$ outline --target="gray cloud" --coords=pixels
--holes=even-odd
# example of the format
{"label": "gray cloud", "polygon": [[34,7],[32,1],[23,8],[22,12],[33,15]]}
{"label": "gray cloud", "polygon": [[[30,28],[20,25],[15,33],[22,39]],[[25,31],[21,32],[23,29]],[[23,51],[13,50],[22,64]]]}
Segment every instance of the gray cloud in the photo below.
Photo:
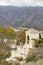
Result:
{"label": "gray cloud", "polygon": [[0,5],[5,5],[18,6],[43,6],[43,0],[0,0]]}

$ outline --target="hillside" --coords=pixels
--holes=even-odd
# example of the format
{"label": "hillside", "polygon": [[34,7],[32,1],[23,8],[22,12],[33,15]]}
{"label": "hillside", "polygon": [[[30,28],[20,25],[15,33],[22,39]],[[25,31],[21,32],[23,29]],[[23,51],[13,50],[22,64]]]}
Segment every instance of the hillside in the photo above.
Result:
{"label": "hillside", "polygon": [[43,27],[43,7],[19,7],[5,6],[0,6],[0,25],[5,25],[14,27],[18,26],[17,27],[23,26],[24,27],[31,27],[36,26]]}

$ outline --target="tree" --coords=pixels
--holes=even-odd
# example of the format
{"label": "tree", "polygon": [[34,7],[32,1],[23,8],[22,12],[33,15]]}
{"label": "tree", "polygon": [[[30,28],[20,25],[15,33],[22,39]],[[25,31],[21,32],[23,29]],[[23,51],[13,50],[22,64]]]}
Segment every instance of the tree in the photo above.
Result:
{"label": "tree", "polygon": [[26,36],[25,31],[24,29],[23,32],[22,30],[18,36],[19,38],[19,41],[25,43]]}

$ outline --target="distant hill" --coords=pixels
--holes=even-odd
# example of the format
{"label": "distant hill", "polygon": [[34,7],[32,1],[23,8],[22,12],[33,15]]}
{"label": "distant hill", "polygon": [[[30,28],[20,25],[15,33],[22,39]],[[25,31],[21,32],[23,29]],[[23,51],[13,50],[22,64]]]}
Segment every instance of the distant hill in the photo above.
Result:
{"label": "distant hill", "polygon": [[5,6],[0,6],[0,26],[3,25],[5,25],[15,27],[15,26],[20,27],[20,26],[25,27],[31,27],[36,26],[43,27],[43,7],[19,7]]}

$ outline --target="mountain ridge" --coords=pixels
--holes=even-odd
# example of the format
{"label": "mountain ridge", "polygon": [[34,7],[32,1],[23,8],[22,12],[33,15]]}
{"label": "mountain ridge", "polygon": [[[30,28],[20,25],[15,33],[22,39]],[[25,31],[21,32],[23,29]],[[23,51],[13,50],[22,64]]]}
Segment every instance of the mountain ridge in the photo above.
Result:
{"label": "mountain ridge", "polygon": [[37,7],[39,6],[33,7],[20,7],[6,6],[0,6],[0,26],[4,25],[8,26],[17,27],[15,26],[20,27],[20,26],[23,27],[34,27],[32,26],[36,27],[34,26],[43,27],[43,7]]}

